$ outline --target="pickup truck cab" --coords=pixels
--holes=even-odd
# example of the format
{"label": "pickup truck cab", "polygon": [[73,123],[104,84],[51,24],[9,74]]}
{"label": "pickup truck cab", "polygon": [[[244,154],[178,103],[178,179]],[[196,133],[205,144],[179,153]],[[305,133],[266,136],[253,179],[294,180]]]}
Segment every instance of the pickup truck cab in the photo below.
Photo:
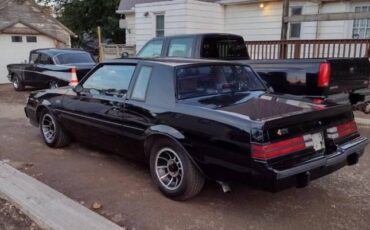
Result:
{"label": "pickup truck cab", "polygon": [[310,99],[303,100],[291,95],[274,94],[267,89],[262,80],[248,65],[230,62],[182,59],[124,59],[111,61],[99,64],[74,88],[68,87],[31,92],[25,111],[32,124],[38,126],[45,144],[53,148],[59,148],[68,145],[71,139],[83,141],[128,157],[142,160],[148,164],[154,182],[166,196],[179,200],[188,199],[201,191],[206,178],[225,183],[239,181],[254,184],[270,190],[276,191],[293,186],[304,187],[312,180],[326,175],[348,165],[356,164],[369,141],[360,135],[355,124],[351,106],[328,103],[316,104]]}
{"label": "pickup truck cab", "polygon": [[82,50],[74,49],[61,49],[52,48],[48,49],[41,49],[30,51],[29,63],[25,64],[11,64],[7,66],[8,72],[8,78],[13,84],[14,90],[19,91],[24,90],[25,86],[30,86],[40,88],[54,88],[68,85],[71,78],[71,71],[72,67],[75,67],[77,72],[77,77],[79,80],[96,65],[94,58],[88,53]]}
{"label": "pickup truck cab", "polygon": [[370,90],[368,89],[370,73],[370,64],[368,58],[314,59],[265,60],[251,60],[246,47],[243,37],[231,34],[219,34],[198,34],[171,36],[160,38],[155,38],[149,41],[137,54],[138,57],[171,57],[194,58],[210,59],[235,60],[253,67],[275,92],[302,96],[310,98],[315,98],[317,102],[324,101],[328,101],[343,104],[352,104],[356,109],[360,109],[367,113],[370,113]]}

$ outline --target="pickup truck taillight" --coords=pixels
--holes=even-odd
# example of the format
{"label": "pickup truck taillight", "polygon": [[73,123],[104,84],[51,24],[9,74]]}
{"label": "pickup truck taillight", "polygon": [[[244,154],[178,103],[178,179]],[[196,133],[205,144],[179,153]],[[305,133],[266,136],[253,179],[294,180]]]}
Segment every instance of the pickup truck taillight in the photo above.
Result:
{"label": "pickup truck taillight", "polygon": [[329,86],[330,76],[331,73],[330,68],[330,64],[328,63],[321,63],[320,66],[318,76],[318,87],[325,87]]}
{"label": "pickup truck taillight", "polygon": [[355,121],[352,121],[327,129],[327,137],[331,139],[336,139],[338,138],[347,136],[354,133],[358,131]]}
{"label": "pickup truck taillight", "polygon": [[266,144],[262,145],[258,144],[252,144],[252,157],[256,159],[260,159],[265,160],[276,157],[295,152],[300,151],[313,146],[311,135],[304,135],[306,136],[301,136],[285,140],[270,144]]}

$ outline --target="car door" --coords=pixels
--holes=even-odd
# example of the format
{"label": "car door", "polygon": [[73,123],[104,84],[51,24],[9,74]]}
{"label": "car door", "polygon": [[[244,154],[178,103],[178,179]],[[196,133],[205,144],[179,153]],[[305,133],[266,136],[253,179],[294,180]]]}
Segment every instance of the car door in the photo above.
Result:
{"label": "car door", "polygon": [[126,99],[126,94],[132,77],[135,70],[135,65],[115,64],[101,64],[86,78],[80,84],[83,90],[79,93],[71,92],[66,95],[63,100],[63,110],[61,114],[61,119],[64,126],[68,130],[77,138],[113,151],[119,151],[125,142],[123,126],[124,103]]}
{"label": "car door", "polygon": [[31,52],[30,54],[29,61],[28,65],[25,66],[24,73],[24,79],[26,83],[33,86],[37,84],[37,74],[35,71],[35,66],[37,61],[39,57],[39,53],[37,52]]}
{"label": "car door", "polygon": [[48,54],[44,53],[40,53],[38,58],[34,66],[35,76],[37,84],[37,86],[42,87],[48,87],[50,82],[54,81],[55,80],[51,73],[52,73],[52,68],[54,64],[51,57]]}

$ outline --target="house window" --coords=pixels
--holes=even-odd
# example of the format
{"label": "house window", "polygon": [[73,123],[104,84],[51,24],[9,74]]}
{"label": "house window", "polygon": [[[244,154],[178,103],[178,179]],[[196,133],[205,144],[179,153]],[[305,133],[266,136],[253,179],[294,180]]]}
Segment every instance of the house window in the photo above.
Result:
{"label": "house window", "polygon": [[[300,38],[301,34],[301,23],[291,23],[290,26],[290,38]],[[293,16],[302,15],[303,6],[299,6],[297,7],[292,7],[291,10],[291,15]]]}
{"label": "house window", "polygon": [[37,37],[35,36],[27,36],[26,39],[28,43],[36,43],[37,41]]}
{"label": "house window", "polygon": [[163,37],[165,34],[164,28],[165,24],[165,16],[163,15],[156,15],[156,37]]}
{"label": "house window", "polygon": [[[370,38],[370,19],[361,19],[357,20],[354,20],[353,25],[353,35],[352,33],[353,38],[359,39],[363,39]],[[361,6],[355,7],[355,11],[356,13],[365,12],[370,12],[370,5],[368,6]]]}
{"label": "house window", "polygon": [[12,42],[16,43],[20,43],[23,42],[22,36],[12,36],[11,38]]}

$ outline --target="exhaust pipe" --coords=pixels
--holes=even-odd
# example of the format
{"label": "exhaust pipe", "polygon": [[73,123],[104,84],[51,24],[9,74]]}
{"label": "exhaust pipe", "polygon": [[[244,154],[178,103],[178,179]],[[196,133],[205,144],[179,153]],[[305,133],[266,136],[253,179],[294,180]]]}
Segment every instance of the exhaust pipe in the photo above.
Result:
{"label": "exhaust pipe", "polygon": [[296,183],[296,187],[299,188],[303,188],[307,186],[309,184],[311,175],[309,171],[302,173],[298,175],[297,174]]}
{"label": "exhaust pipe", "polygon": [[350,155],[347,157],[347,165],[349,165],[349,166],[357,164],[359,159],[359,155],[356,153],[354,153]]}
{"label": "exhaust pipe", "polygon": [[221,187],[224,193],[231,193],[231,189],[228,183],[220,181],[216,181],[221,185]]}

